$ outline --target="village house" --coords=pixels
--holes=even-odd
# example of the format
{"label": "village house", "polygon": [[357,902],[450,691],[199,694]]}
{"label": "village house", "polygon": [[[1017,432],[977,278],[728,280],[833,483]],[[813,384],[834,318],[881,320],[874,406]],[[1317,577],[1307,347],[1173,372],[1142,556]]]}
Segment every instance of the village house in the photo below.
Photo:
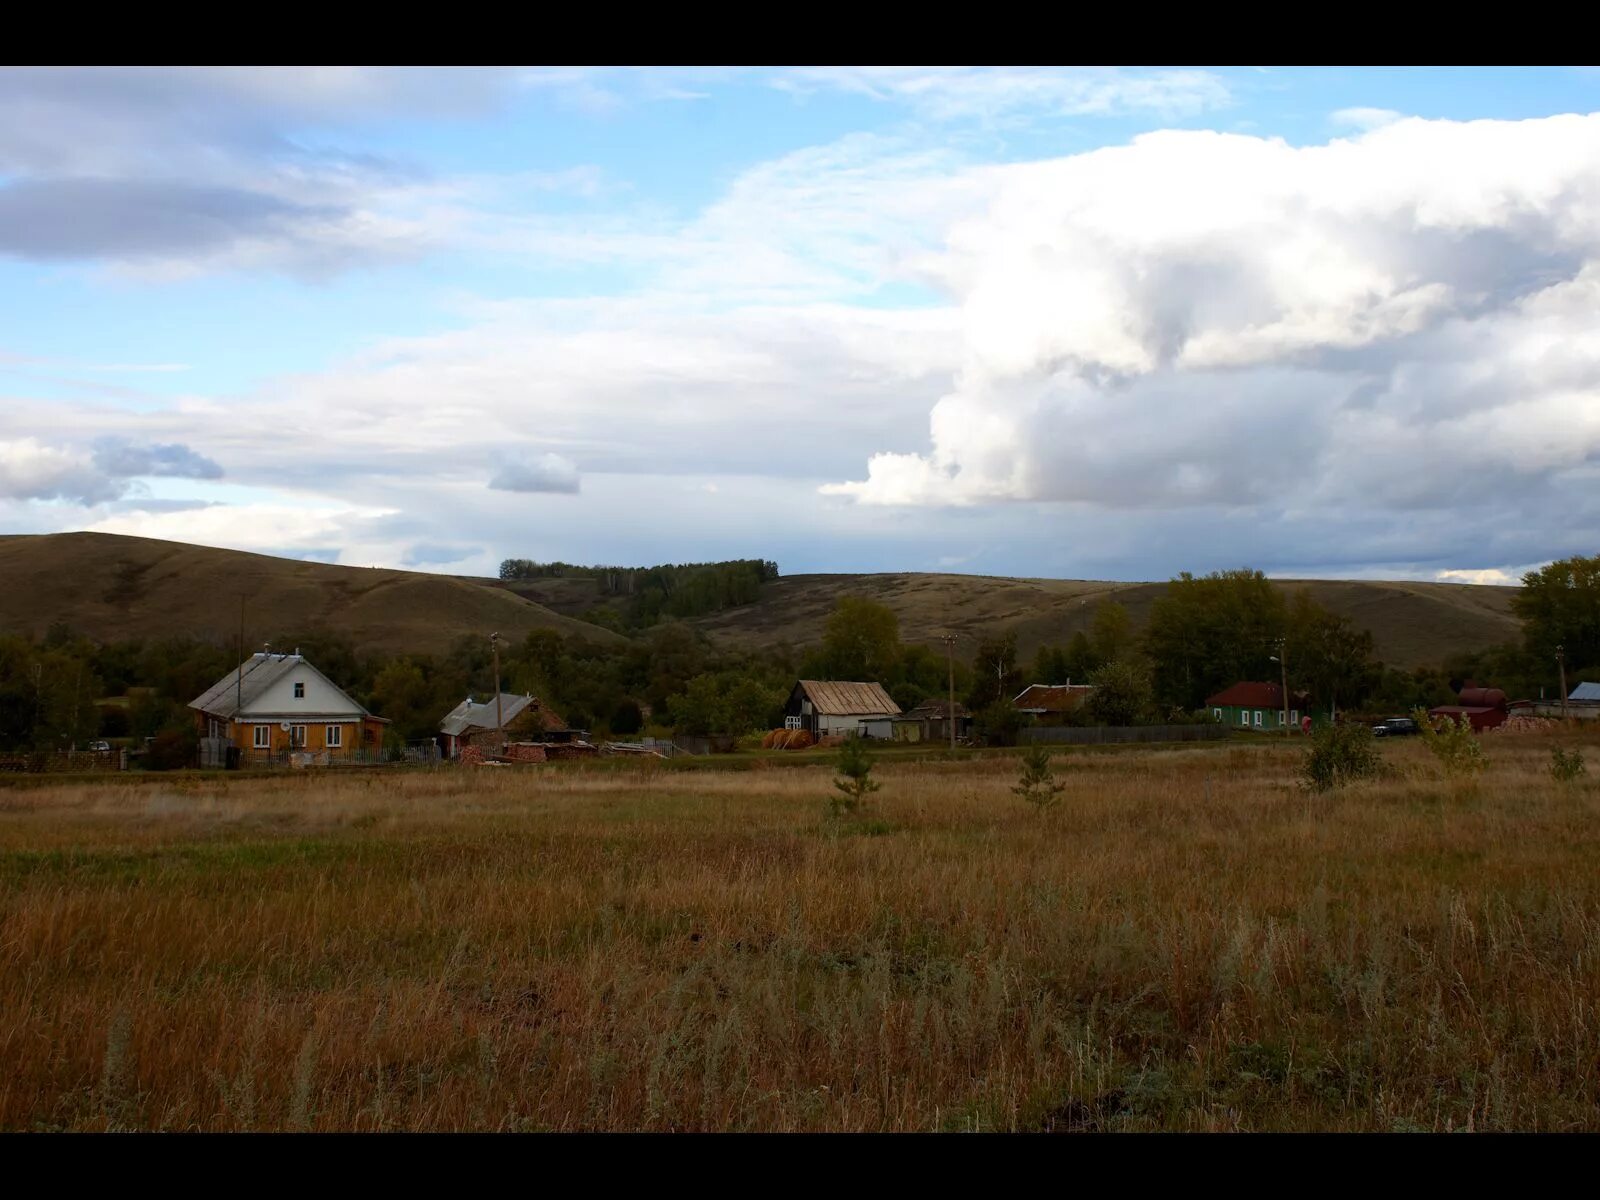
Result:
{"label": "village house", "polygon": [[375,761],[380,757],[387,720],[373,715],[296,652],[289,653],[258,652],[188,705],[195,713],[203,765],[222,766],[230,758],[242,763]]}
{"label": "village house", "polygon": [[1019,712],[1033,718],[1036,724],[1048,725],[1064,723],[1071,712],[1081,707],[1093,690],[1092,685],[1074,685],[1069,681],[1060,685],[1032,684],[1012,699],[1012,706]]}
{"label": "village house", "polygon": [[[879,683],[800,680],[794,685],[785,707],[785,728],[807,730],[815,739],[864,734],[863,722],[887,722],[902,711]],[[872,728],[882,730],[880,737],[892,736],[889,728],[874,724]]]}
{"label": "village house", "polygon": [[501,754],[506,744],[519,742],[563,743],[572,741],[582,732],[569,729],[560,717],[531,694],[519,695],[500,693],[498,707],[493,697],[483,703],[475,702],[469,697],[443,718],[440,725],[441,750],[446,758],[457,759],[465,747],[472,746],[488,754]]}
{"label": "village house", "polygon": [[[1283,732],[1284,704],[1282,685],[1276,683],[1240,682],[1210,697],[1205,702],[1212,715],[1223,724],[1234,728]],[[1301,729],[1302,715],[1309,712],[1311,698],[1305,693],[1290,692],[1288,700],[1288,724],[1291,729]]]}

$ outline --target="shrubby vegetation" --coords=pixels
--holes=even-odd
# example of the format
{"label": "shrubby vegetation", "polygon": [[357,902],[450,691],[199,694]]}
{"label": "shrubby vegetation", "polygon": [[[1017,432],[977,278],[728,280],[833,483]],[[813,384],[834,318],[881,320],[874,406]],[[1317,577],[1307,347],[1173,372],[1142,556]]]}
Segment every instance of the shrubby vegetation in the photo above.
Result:
{"label": "shrubby vegetation", "polygon": [[1311,791],[1323,792],[1347,784],[1376,777],[1380,772],[1382,764],[1371,728],[1361,723],[1327,723],[1314,728],[1301,768],[1302,783]]}
{"label": "shrubby vegetation", "polygon": [[621,600],[620,610],[602,606],[589,615],[591,620],[623,629],[642,629],[664,620],[699,616],[755,602],[763,584],[779,578],[778,564],[767,560],[734,560],[704,563],[667,564],[638,568],[542,563],[524,559],[506,559],[500,565],[499,578],[511,582],[550,578],[587,578],[594,582],[598,598],[604,601]]}

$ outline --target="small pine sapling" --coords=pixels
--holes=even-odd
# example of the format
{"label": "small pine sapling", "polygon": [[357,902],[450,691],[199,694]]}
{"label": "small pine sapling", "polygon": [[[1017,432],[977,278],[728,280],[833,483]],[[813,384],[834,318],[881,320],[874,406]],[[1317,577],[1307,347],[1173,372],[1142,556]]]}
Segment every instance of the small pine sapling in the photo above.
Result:
{"label": "small pine sapling", "polygon": [[830,813],[835,816],[847,813],[855,813],[862,805],[869,794],[878,790],[882,784],[871,779],[872,760],[863,741],[858,737],[853,736],[846,739],[841,749],[838,765],[840,775],[833,781],[837,794],[830,796]]}
{"label": "small pine sapling", "polygon": [[1057,783],[1050,767],[1050,756],[1043,744],[1036,744],[1022,755],[1022,770],[1017,785],[1010,790],[1042,812],[1053,808],[1059,801],[1059,795],[1064,789],[1064,784]]}

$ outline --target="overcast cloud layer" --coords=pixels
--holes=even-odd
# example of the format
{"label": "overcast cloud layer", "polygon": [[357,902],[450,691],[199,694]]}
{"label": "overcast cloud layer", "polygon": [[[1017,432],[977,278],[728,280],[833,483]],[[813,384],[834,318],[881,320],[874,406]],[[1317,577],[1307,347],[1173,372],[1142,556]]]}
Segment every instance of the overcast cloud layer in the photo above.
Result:
{"label": "overcast cloud layer", "polygon": [[[1408,117],[1384,96],[1344,95],[1313,136],[1277,137],[1242,82],[1205,72],[890,72],[0,72],[0,298],[33,323],[0,320],[0,525],[11,532],[86,528],[451,572],[489,571],[501,556],[633,563],[759,554],[792,569],[927,569],[1141,579],[1250,562],[1275,572],[1496,581],[1549,557],[1600,549],[1600,331],[1600,112],[1501,120]],[[586,140],[621,139],[637,123],[680,121],[686,158],[703,123],[733,105],[790,113],[789,148],[654,179],[634,152],[584,160]],[[520,158],[500,145],[524,128],[571,137],[571,155]],[[174,316],[130,348],[126,325],[166,306]],[[218,303],[247,315],[183,333]]]}

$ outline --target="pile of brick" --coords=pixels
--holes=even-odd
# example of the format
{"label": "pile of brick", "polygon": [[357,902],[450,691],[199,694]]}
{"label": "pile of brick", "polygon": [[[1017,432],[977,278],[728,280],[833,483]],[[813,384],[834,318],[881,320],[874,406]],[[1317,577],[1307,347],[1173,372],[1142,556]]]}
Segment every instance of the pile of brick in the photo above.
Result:
{"label": "pile of brick", "polygon": [[479,747],[469,744],[461,748],[458,761],[464,766],[480,766],[484,764],[485,758],[483,752]]}
{"label": "pile of brick", "polygon": [[550,760],[564,760],[597,756],[599,752],[597,747],[587,742],[573,742],[569,743],[551,743],[544,746],[546,757]]}
{"label": "pile of brick", "polygon": [[1510,733],[1517,734],[1539,734],[1556,732],[1560,727],[1560,721],[1550,718],[1517,714],[1509,716],[1501,725],[1489,728],[1486,732],[1500,734]]}
{"label": "pile of brick", "polygon": [[537,743],[521,742],[508,745],[503,756],[510,761],[520,763],[542,763],[548,761],[547,746]]}

